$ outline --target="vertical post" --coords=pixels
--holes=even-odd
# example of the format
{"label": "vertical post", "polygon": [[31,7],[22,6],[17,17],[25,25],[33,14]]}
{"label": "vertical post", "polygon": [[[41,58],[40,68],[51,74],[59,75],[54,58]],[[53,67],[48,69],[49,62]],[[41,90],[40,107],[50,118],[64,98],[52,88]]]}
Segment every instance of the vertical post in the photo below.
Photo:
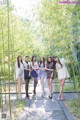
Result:
{"label": "vertical post", "polygon": [[[1,74],[0,77],[0,109],[2,106],[1,102],[2,94],[1,83]],[[0,69],[0,71],[1,71],[1,70]]]}
{"label": "vertical post", "polygon": [[[3,103],[2,91],[2,82],[0,78],[0,80],[1,90],[0,88],[1,92],[1,107],[2,109],[1,109],[3,113]],[[2,75],[2,61],[1,63],[1,77]]]}
{"label": "vertical post", "polygon": [[9,73],[8,71],[9,84],[9,105],[10,117],[11,119],[11,108],[10,95],[10,17],[9,13],[10,11],[9,0],[7,0],[7,9],[8,21],[7,28],[8,26],[8,69]]}
{"label": "vertical post", "polygon": [[[5,89],[4,87],[5,91],[5,105],[6,103],[6,86],[5,73],[5,62],[4,60],[3,62],[3,66],[4,78],[4,83],[5,87],[4,85]],[[2,37],[3,49],[3,57],[2,55],[3,61],[4,59],[5,58],[4,51],[4,43],[3,30],[3,25],[1,21],[1,27]]]}

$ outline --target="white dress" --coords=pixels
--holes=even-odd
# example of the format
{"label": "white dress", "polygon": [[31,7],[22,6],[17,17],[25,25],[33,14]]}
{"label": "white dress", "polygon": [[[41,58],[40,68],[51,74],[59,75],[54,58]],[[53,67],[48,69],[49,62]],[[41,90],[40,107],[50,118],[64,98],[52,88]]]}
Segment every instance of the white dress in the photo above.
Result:
{"label": "white dress", "polygon": [[56,68],[58,75],[58,79],[60,80],[68,78],[70,78],[70,76],[66,67],[66,61],[63,59],[61,59],[60,62],[61,62],[63,66],[61,67],[62,66],[58,63],[56,63]]}
{"label": "white dress", "polygon": [[22,63],[20,61],[20,68],[18,68],[18,65],[16,61],[15,67],[16,75],[16,79],[20,78],[23,79],[24,79],[24,67]]}

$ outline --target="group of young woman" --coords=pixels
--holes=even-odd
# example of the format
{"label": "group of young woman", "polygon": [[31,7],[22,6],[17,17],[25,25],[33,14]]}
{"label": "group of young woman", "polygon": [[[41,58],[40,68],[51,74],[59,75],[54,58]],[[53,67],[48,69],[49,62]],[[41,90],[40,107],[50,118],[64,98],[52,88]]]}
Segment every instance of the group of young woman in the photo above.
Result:
{"label": "group of young woman", "polygon": [[59,82],[60,80],[60,93],[58,97],[58,100],[63,100],[64,98],[63,93],[63,89],[64,83],[66,78],[69,78],[69,74],[65,64],[65,60],[64,59],[60,60],[59,59],[59,58],[55,56],[56,57],[47,57],[47,58],[46,62],[44,57],[41,57],[39,63],[36,61],[36,56],[32,56],[32,58],[30,62],[29,60],[29,56],[26,56],[25,59],[24,63],[22,60],[22,56],[18,56],[17,59],[16,66],[15,64],[16,70],[16,77],[18,84],[18,98],[21,99],[22,99],[21,92],[21,83],[23,78],[25,80],[25,84],[26,98],[29,98],[28,90],[29,84],[29,80],[32,78],[34,81],[34,86],[33,93],[35,96],[36,92],[36,87],[38,83],[38,79],[40,79],[41,83],[42,90],[42,94],[43,98],[45,94],[44,87],[44,81],[45,77],[47,81],[48,82],[49,92],[49,98],[52,99],[52,81],[54,78],[55,71],[57,71]]}

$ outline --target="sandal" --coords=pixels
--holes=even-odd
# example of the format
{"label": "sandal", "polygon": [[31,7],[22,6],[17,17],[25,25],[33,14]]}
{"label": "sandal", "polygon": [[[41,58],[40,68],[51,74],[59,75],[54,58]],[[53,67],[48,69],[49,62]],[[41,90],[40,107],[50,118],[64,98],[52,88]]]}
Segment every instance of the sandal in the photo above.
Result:
{"label": "sandal", "polygon": [[60,98],[58,96],[57,100],[60,101]]}
{"label": "sandal", "polygon": [[64,100],[64,97],[62,93],[61,98],[61,100]]}
{"label": "sandal", "polygon": [[60,94],[57,99],[58,101],[62,100],[60,99],[61,95]]}
{"label": "sandal", "polygon": [[62,100],[64,100],[63,96],[61,99]]}
{"label": "sandal", "polygon": [[52,96],[49,96],[50,99],[52,99]]}

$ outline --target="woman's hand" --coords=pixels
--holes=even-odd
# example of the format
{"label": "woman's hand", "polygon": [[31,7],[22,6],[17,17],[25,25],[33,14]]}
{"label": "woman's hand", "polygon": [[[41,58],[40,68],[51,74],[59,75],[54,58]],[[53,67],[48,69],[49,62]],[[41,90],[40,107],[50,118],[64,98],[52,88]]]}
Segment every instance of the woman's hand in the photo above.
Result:
{"label": "woman's hand", "polygon": [[45,70],[48,70],[47,66],[46,68],[45,66]]}
{"label": "woman's hand", "polygon": [[47,67],[47,70],[53,72],[53,69],[48,69]]}
{"label": "woman's hand", "polygon": [[40,68],[39,66],[39,70],[45,70],[45,68]]}
{"label": "woman's hand", "polygon": [[38,70],[39,70],[39,66],[38,68],[35,69]]}
{"label": "woman's hand", "polygon": [[31,72],[31,69],[28,70]]}

